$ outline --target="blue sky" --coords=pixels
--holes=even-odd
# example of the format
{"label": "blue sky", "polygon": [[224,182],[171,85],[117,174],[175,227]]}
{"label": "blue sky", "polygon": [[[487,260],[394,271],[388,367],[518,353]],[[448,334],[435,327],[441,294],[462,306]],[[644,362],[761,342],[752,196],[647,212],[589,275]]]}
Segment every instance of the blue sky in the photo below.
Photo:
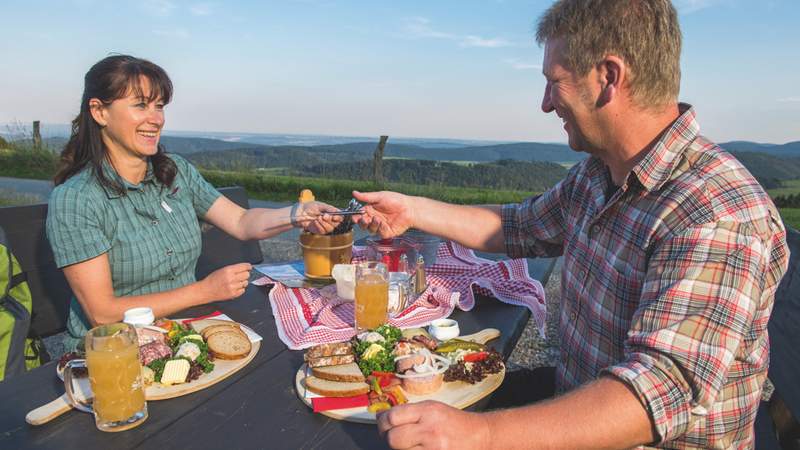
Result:
{"label": "blue sky", "polygon": [[[113,0],[3,0],[0,4],[0,56],[0,123],[38,119],[48,123],[68,123],[78,111],[83,75],[93,63],[114,51],[149,58],[169,71],[177,91],[167,110],[167,130],[180,130],[417,137],[566,142],[560,120],[539,110],[545,81],[541,74],[542,49],[533,41],[535,22],[551,1],[479,0],[376,1],[304,0],[202,2],[174,0],[117,1]],[[679,11],[684,37],[681,100],[695,104],[703,133],[717,141],[740,140],[781,143],[800,139],[800,0],[673,0]]]}

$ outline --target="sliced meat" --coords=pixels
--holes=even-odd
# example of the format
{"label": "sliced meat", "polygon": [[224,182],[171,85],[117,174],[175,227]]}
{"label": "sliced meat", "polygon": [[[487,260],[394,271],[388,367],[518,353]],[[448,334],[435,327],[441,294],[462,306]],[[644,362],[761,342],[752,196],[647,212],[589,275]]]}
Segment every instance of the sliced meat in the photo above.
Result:
{"label": "sliced meat", "polygon": [[138,339],[138,345],[141,347],[150,343],[157,341],[166,344],[165,334],[154,330],[139,327],[135,327]]}
{"label": "sliced meat", "polygon": [[420,354],[416,354],[409,357],[401,359],[396,361],[396,373],[403,373],[408,370],[413,368],[414,364],[415,365],[421,364],[425,362],[425,356]]}
{"label": "sliced meat", "polygon": [[423,345],[427,348],[432,351],[436,350],[437,346],[438,346],[435,340],[431,338],[427,337],[423,335],[417,335],[412,338],[412,341],[417,342]]}
{"label": "sliced meat", "polygon": [[153,361],[159,359],[172,356],[172,352],[169,346],[159,341],[155,341],[139,347],[139,358],[142,365],[148,365]]}

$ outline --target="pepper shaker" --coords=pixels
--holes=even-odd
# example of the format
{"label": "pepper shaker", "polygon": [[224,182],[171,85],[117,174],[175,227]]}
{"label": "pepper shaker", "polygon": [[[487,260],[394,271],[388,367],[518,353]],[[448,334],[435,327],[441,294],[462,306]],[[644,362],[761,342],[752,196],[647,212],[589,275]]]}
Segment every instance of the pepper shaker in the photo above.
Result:
{"label": "pepper shaker", "polygon": [[415,277],[415,294],[419,295],[424,292],[427,287],[427,283],[423,257],[420,253],[417,258],[416,272]]}

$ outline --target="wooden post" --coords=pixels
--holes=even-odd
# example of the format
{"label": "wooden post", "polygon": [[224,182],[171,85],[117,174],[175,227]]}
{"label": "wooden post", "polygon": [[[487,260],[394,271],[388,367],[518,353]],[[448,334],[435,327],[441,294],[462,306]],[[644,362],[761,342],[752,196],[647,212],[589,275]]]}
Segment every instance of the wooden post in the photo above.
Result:
{"label": "wooden post", "polygon": [[36,120],[37,121],[33,121],[33,133],[32,137],[33,141],[33,148],[37,150],[41,148],[42,141],[41,137],[40,128],[40,121]]}
{"label": "wooden post", "polygon": [[374,181],[378,186],[382,187],[384,183],[382,167],[382,161],[384,152],[384,148],[387,140],[388,140],[388,136],[382,135],[376,148],[374,154],[373,169]]}

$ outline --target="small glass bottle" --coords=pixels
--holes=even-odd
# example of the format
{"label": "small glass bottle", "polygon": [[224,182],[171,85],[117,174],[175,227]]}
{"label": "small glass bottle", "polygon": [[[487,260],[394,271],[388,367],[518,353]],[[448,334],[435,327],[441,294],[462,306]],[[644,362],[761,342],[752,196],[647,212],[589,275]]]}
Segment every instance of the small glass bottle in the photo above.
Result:
{"label": "small glass bottle", "polygon": [[415,294],[419,295],[424,292],[427,287],[427,283],[423,257],[420,253],[417,258],[416,270],[415,279]]}

